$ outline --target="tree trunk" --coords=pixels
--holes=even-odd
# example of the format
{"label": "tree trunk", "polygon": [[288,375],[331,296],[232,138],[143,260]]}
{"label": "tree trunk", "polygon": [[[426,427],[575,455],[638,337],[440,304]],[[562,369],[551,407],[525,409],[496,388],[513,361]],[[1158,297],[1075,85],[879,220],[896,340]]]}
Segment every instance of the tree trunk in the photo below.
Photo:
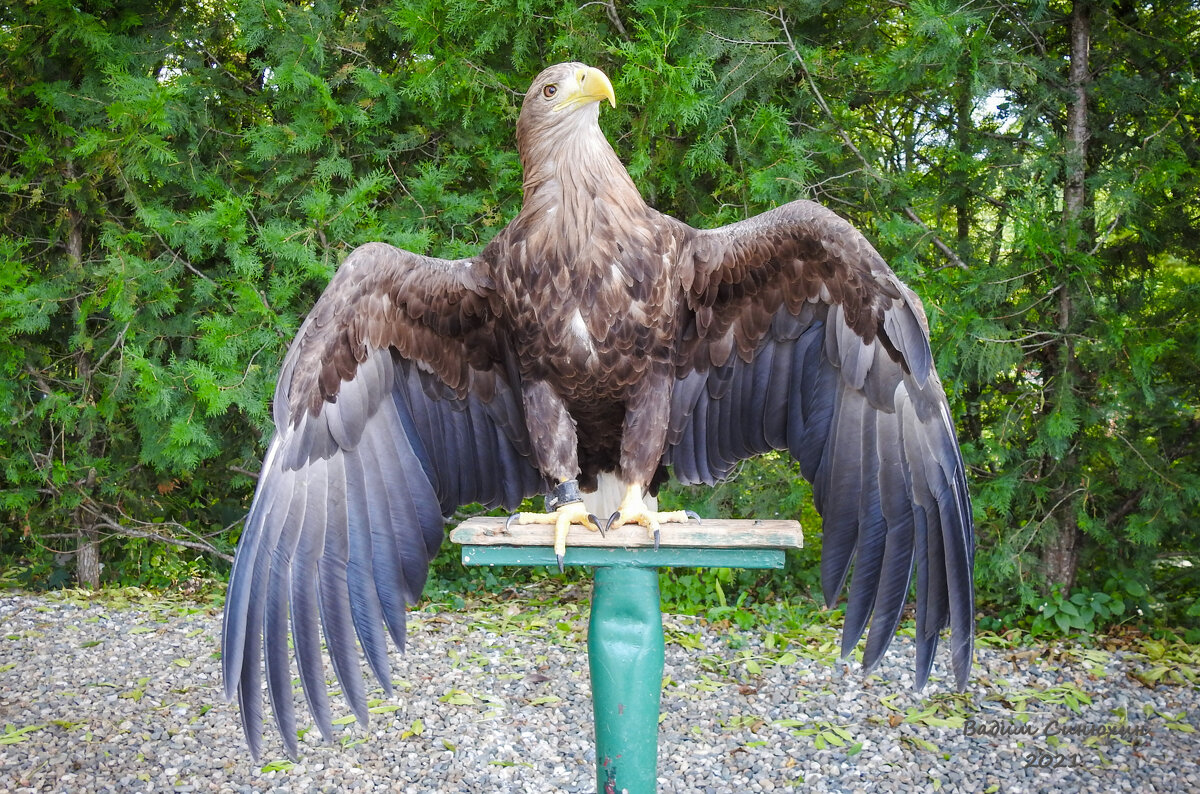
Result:
{"label": "tree trunk", "polygon": [[[78,536],[76,558],[76,580],[79,585],[94,590],[99,589],[101,569],[99,554],[99,534],[92,519],[81,506],[75,509],[75,521],[78,527]],[[85,491],[90,491],[95,484],[96,470],[92,467],[86,479],[81,485]]]}
{"label": "tree trunk", "polygon": [[960,257],[969,262],[971,258],[971,226],[973,218],[971,210],[970,172],[964,164],[972,162],[973,154],[974,127],[972,117],[973,95],[973,82],[972,63],[969,51],[964,51],[960,56],[955,89],[956,145],[960,161],[955,168],[955,190],[954,203],[956,218],[956,248]]}
{"label": "tree trunk", "polygon": [[92,528],[81,527],[79,531],[79,538],[76,557],[76,580],[81,587],[85,587],[95,590],[99,589],[101,568],[98,551],[98,533]]}
{"label": "tree trunk", "polygon": [[1064,197],[1064,219],[1068,234],[1066,246],[1077,250],[1083,247],[1082,234],[1084,230],[1082,222],[1091,199],[1086,186],[1088,142],[1090,137],[1088,109],[1090,30],[1090,0],[1078,0],[1073,4],[1070,25],[1070,61],[1068,77],[1068,90],[1071,104],[1068,110]]}
{"label": "tree trunk", "polygon": [[[75,516],[78,532],[76,559],[76,578],[79,585],[98,590],[100,581],[100,566],[98,548],[98,535],[92,523],[81,509],[76,509]],[[68,210],[68,232],[65,244],[69,264],[75,268],[82,268],[83,252],[83,214],[73,207]],[[84,351],[79,349],[75,356],[81,387],[85,391],[89,388],[90,378],[89,362]],[[86,492],[94,485],[96,473],[93,468],[81,486]],[[67,176],[73,178],[75,174],[73,164],[69,160],[66,165]]]}
{"label": "tree trunk", "polygon": [[[1075,282],[1073,266],[1076,255],[1087,248],[1090,235],[1090,208],[1092,200],[1086,181],[1089,132],[1088,93],[1090,78],[1089,60],[1091,11],[1090,0],[1076,0],[1072,7],[1070,23],[1070,61],[1068,75],[1069,104],[1066,131],[1063,200],[1063,269],[1061,273],[1057,326],[1060,337],[1057,366],[1058,403],[1071,399],[1071,392],[1080,380],[1072,331]],[[1057,518],[1043,553],[1047,590],[1057,584],[1064,593],[1070,590],[1075,581],[1079,559],[1080,534],[1077,511],[1082,492],[1074,478],[1079,464],[1073,439],[1061,464],[1064,479],[1055,497]]]}

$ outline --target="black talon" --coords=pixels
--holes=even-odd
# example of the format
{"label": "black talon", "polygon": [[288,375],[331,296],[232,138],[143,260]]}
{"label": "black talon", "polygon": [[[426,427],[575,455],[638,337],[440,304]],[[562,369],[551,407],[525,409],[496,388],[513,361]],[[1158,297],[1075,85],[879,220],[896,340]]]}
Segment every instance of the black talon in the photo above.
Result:
{"label": "black talon", "polygon": [[703,524],[701,517],[695,512],[691,510],[685,510],[684,512],[688,518],[695,519],[698,523]]}
{"label": "black talon", "polygon": [[606,525],[606,530],[611,528],[612,523],[620,517],[620,511],[618,510],[613,512],[610,516]]}
{"label": "black talon", "polygon": [[509,531],[510,527],[514,520],[517,520],[520,514],[518,513],[512,513],[507,519],[505,525],[505,530],[506,534]]}
{"label": "black talon", "polygon": [[600,525],[600,519],[596,515],[589,513],[588,518],[598,529],[602,537],[606,537],[606,527]]}
{"label": "black talon", "polygon": [[556,556],[558,567],[560,573],[565,573],[564,562],[566,555],[556,554]]}
{"label": "black talon", "polygon": [[655,529],[653,535],[654,543],[654,547],[655,551],[659,551],[661,531],[659,529]]}

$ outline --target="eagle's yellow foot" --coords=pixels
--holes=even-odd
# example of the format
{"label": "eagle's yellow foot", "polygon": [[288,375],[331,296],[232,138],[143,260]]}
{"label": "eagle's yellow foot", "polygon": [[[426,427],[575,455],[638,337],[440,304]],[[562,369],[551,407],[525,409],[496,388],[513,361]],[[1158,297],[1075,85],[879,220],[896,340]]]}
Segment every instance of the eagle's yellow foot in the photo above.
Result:
{"label": "eagle's yellow foot", "polygon": [[542,513],[516,513],[510,516],[507,523],[515,522],[522,525],[537,524],[551,524],[555,526],[554,550],[560,571],[563,571],[566,548],[566,540],[571,524],[579,525],[589,530],[604,533],[605,528],[601,526],[599,518],[589,512],[582,501],[572,501],[559,504],[552,512]]}
{"label": "eagle's yellow foot", "polygon": [[638,524],[646,528],[653,540],[655,549],[659,549],[661,534],[661,523],[686,523],[690,518],[699,522],[700,518],[695,512],[688,510],[667,511],[661,512],[651,510],[646,506],[639,486],[632,485],[627,488],[626,493],[616,512],[611,515],[607,523],[606,530],[611,530],[627,524]]}

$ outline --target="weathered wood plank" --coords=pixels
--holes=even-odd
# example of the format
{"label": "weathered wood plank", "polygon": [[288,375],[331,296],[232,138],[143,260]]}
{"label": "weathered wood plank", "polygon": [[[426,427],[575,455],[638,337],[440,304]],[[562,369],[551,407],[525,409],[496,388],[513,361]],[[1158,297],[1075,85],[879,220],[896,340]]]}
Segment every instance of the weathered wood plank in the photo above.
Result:
{"label": "weathered wood plank", "polygon": [[[803,536],[800,523],[792,520],[764,520],[704,519],[699,523],[692,521],[685,524],[668,524],[662,528],[660,544],[664,547],[705,548],[802,548]],[[450,533],[452,542],[470,546],[553,546],[553,527],[549,525],[521,525],[514,523],[506,530],[504,517],[476,517],[463,522]],[[603,536],[579,526],[572,526],[567,537],[567,547],[622,548],[653,547],[653,539],[645,529],[636,525],[622,527]]]}

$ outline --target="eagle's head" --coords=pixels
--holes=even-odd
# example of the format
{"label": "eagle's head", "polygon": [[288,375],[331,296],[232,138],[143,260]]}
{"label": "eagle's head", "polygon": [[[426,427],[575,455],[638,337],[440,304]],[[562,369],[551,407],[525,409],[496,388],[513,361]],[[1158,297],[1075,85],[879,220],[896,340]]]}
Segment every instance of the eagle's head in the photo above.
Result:
{"label": "eagle's head", "polygon": [[572,62],[553,65],[542,71],[533,81],[524,99],[518,123],[518,139],[520,139],[522,127],[547,131],[568,125],[579,125],[581,118],[594,122],[598,117],[599,101],[607,99],[612,106],[616,105],[613,87],[607,76],[599,70],[581,63]]}
{"label": "eagle's head", "polygon": [[601,187],[605,193],[631,191],[636,197],[636,190],[598,125],[599,103],[606,99],[614,108],[616,104],[612,82],[598,69],[574,61],[549,66],[535,78],[525,96],[517,123],[516,141],[524,172],[526,196],[542,185],[553,184],[560,188],[585,189],[592,195]]}

